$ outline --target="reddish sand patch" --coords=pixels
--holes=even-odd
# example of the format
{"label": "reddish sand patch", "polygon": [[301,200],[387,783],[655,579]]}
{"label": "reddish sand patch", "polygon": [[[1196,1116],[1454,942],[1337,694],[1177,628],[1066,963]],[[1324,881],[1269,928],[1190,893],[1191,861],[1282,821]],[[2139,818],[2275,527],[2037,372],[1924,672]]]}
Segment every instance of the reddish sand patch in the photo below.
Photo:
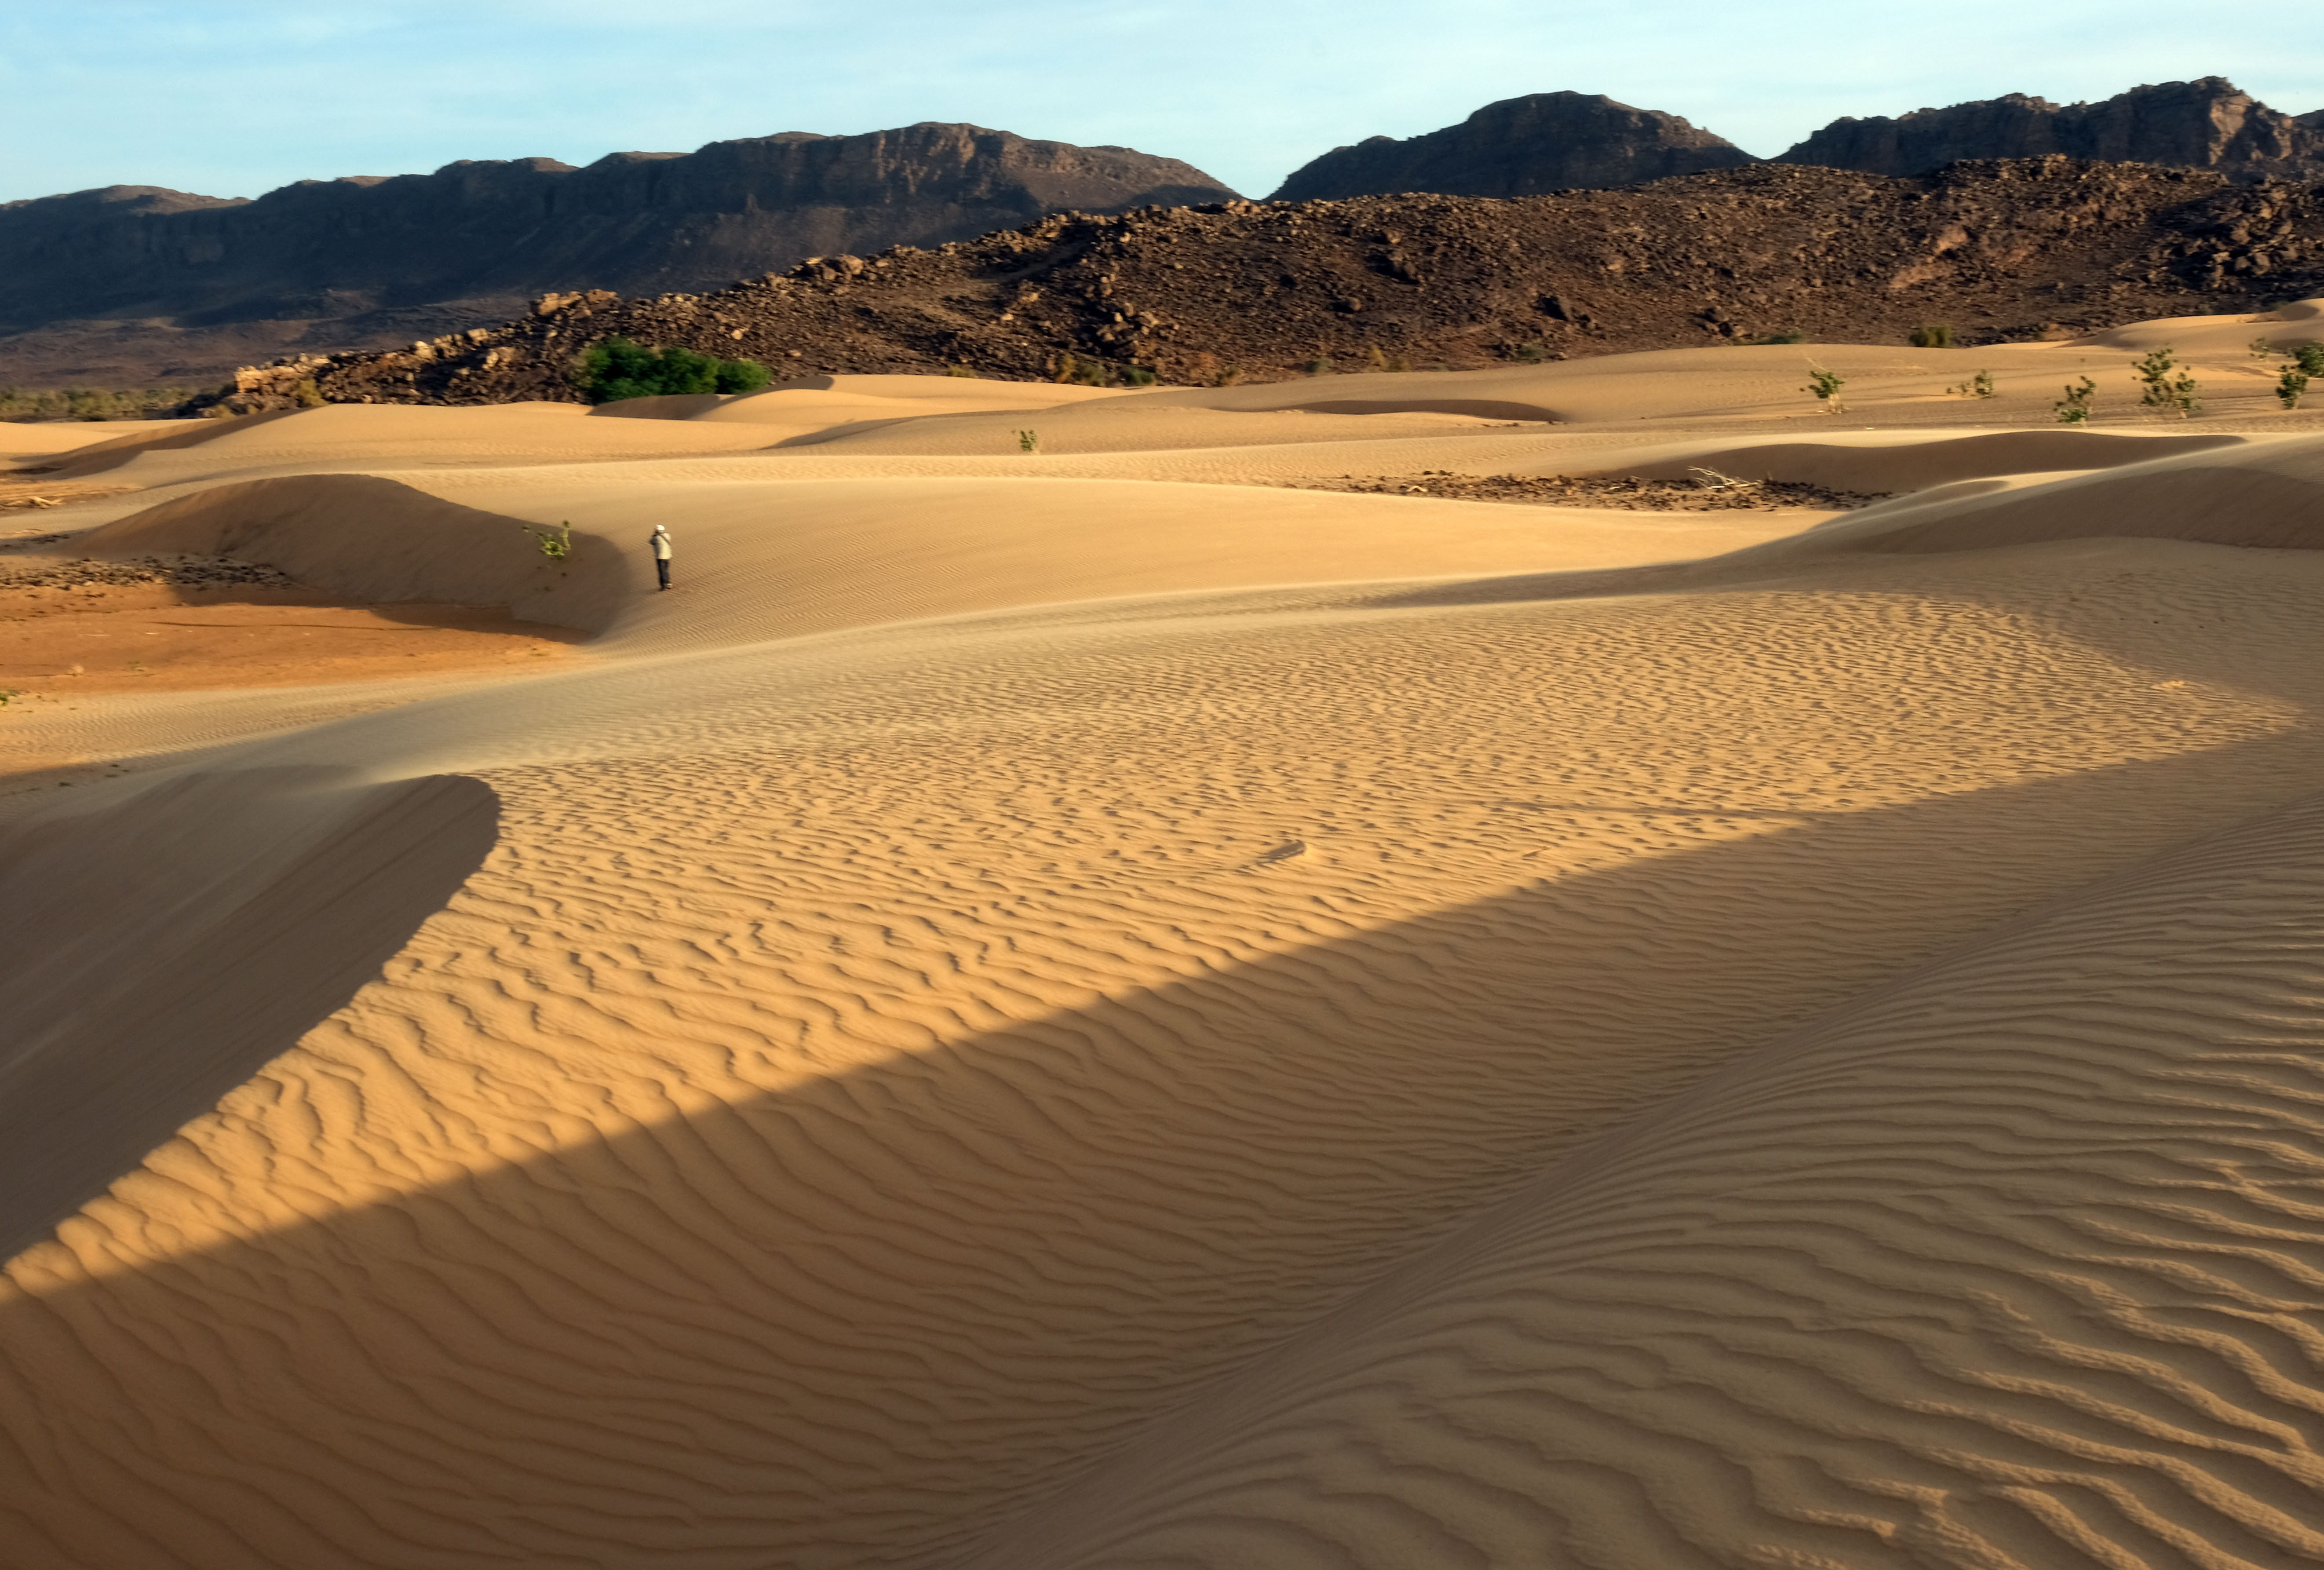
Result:
{"label": "reddish sand patch", "polygon": [[290,686],[364,681],[512,665],[557,657],[585,635],[571,630],[518,621],[501,607],[437,604],[346,605],[298,590],[190,591],[140,587],[0,593],[0,688],[31,698],[85,693]]}

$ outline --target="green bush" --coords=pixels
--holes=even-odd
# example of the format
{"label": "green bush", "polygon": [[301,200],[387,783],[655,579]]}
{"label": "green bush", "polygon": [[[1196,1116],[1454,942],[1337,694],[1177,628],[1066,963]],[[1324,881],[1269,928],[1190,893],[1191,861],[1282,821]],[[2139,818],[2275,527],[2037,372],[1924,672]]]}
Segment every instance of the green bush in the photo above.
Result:
{"label": "green bush", "polygon": [[772,378],[765,365],[749,360],[727,360],[677,346],[652,350],[617,335],[592,346],[586,351],[573,378],[576,385],[593,404],[659,395],[748,392],[767,385]]}
{"label": "green bush", "polygon": [[1836,414],[1841,412],[1844,408],[1840,396],[1845,381],[1834,372],[1814,367],[1811,373],[1811,386],[1801,390],[1811,392],[1824,404],[1828,411]]}
{"label": "green bush", "polygon": [[2096,383],[2085,374],[2077,385],[2069,383],[2064,389],[2065,397],[2054,405],[2058,420],[2062,423],[2076,424],[2086,423],[2089,418],[2090,402],[2096,392]]}
{"label": "green bush", "polygon": [[2133,365],[2135,372],[2143,385],[2142,404],[2162,413],[2176,411],[2181,418],[2190,418],[2203,407],[2198,396],[2198,384],[2183,370],[2173,375],[2175,363],[2170,346],[2161,346]]}
{"label": "green bush", "polygon": [[2301,373],[2311,377],[2324,377],[2324,343],[2308,341],[2292,346],[2289,351]]}
{"label": "green bush", "polygon": [[562,562],[569,557],[572,550],[570,521],[564,521],[558,530],[537,529],[528,525],[521,525],[526,532],[533,537],[541,554],[551,561]]}
{"label": "green bush", "polygon": [[1954,329],[1950,323],[1924,323],[1913,329],[1909,340],[1912,346],[1923,348],[1949,348],[1956,346]]}
{"label": "green bush", "polygon": [[2282,368],[2276,389],[2276,394],[2287,411],[2295,411],[2309,384],[2310,377],[2298,365],[2288,365]]}

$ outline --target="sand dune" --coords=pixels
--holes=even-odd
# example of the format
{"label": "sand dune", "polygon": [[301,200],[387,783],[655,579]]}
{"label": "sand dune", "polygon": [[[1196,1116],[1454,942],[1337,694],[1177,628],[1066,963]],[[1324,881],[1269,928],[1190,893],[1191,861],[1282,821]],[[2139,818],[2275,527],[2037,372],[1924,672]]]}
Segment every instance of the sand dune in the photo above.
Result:
{"label": "sand dune", "polygon": [[[1750,430],[1760,372],[1693,427],[1694,361],[1480,374],[1477,402],[1582,382],[1630,411],[1556,427],[1422,407],[1447,380],[1417,375],[1374,414],[1279,411],[1277,389],[1191,389],[973,408],[976,385],[799,388],[642,419],[518,411],[322,410],[131,456],[154,494],[76,503],[64,551],[235,550],[355,602],[485,599],[593,635],[563,669],[349,695],[319,687],[0,712],[0,745],[108,757],[119,770],[0,801],[0,987],[22,1004],[0,1054],[11,1258],[0,1280],[0,1525],[12,1566],[1139,1566],[2285,1565],[2318,1554],[2310,968],[2324,757],[2324,556],[2309,548],[2324,443],[2304,429]],[[1275,488],[1303,472],[1639,472],[1718,457],[1736,473],[1859,476],[1905,495],[1858,513],[1617,513]],[[653,590],[644,531],[678,533],[678,589]],[[576,549],[561,568],[521,531],[567,518]],[[969,448],[1035,417],[1042,454]]]}

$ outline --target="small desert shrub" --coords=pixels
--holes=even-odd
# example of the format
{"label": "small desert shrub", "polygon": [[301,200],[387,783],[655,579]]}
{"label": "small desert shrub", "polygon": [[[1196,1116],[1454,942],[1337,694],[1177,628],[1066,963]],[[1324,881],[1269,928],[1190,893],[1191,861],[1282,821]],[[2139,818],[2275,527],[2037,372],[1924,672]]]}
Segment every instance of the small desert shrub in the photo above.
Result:
{"label": "small desert shrub", "polygon": [[1301,367],[1305,374],[1311,376],[1318,376],[1334,374],[1337,369],[1329,356],[1319,356]]}
{"label": "small desert shrub", "polygon": [[1376,344],[1367,347],[1365,361],[1365,370],[1370,373],[1382,373],[1388,369],[1388,361],[1383,352]]}
{"label": "small desert shrub", "polygon": [[1016,433],[1020,451],[1026,453],[1037,453],[1038,449],[1038,439],[1037,429],[1018,429]]}
{"label": "small desert shrub", "polygon": [[1810,392],[1824,404],[1829,412],[1838,414],[1845,409],[1840,395],[1846,383],[1836,373],[1818,368],[1811,370],[1811,385],[1801,390]]}
{"label": "small desert shrub", "polygon": [[1948,387],[1947,392],[1951,395],[1978,399],[1987,399],[1996,396],[1996,389],[1991,372],[1981,369],[1969,381]]}
{"label": "small desert shrub", "polygon": [[1514,355],[1519,362],[1526,364],[1542,364],[1545,358],[1545,353],[1542,345],[1536,343],[1527,343],[1518,346]]}
{"label": "small desert shrub", "polygon": [[299,380],[295,384],[292,395],[295,405],[300,409],[311,409],[324,407],[327,402],[320,392],[317,383],[311,377]]}
{"label": "small desert shrub", "polygon": [[2287,412],[2296,409],[2309,384],[2310,377],[2297,364],[2284,365],[2282,369],[2276,388],[2276,394]]}
{"label": "small desert shrub", "polygon": [[946,376],[954,378],[979,379],[978,374],[965,365],[954,365],[947,367],[945,373]]}
{"label": "small desert shrub", "polygon": [[2311,377],[2324,377],[2324,343],[2310,341],[2293,346],[2289,351],[2301,372]]}
{"label": "small desert shrub", "polygon": [[570,521],[562,522],[559,529],[553,531],[523,526],[524,531],[534,537],[540,552],[551,561],[563,561],[569,557],[572,550]]}
{"label": "small desert shrub", "polygon": [[1149,368],[1132,365],[1122,374],[1124,384],[1133,387],[1149,387],[1156,384],[1157,378],[1156,373]]}
{"label": "small desert shrub", "polygon": [[1956,346],[1954,329],[1950,323],[1924,323],[1914,328],[1908,339],[1912,346],[1923,348],[1949,348]]}
{"label": "small desert shrub", "polygon": [[2275,351],[2270,340],[2265,336],[2253,339],[2247,346],[2250,356],[2254,358],[2271,358]]}
{"label": "small desert shrub", "polygon": [[772,376],[764,365],[753,361],[724,359],[679,347],[650,349],[615,335],[588,347],[572,376],[576,386],[593,404],[656,395],[748,392],[768,384]]}
{"label": "small desert shrub", "polygon": [[2097,389],[2094,382],[2086,375],[2077,384],[2069,384],[2063,389],[2065,396],[2054,405],[2057,419],[2061,423],[2076,424],[2086,423],[2089,417],[2091,400]]}
{"label": "small desert shrub", "polygon": [[1802,331],[1792,330],[1765,335],[1744,340],[1744,346],[1762,346],[1800,344],[1806,341],[1806,334]]}
{"label": "small desert shrub", "polygon": [[2195,381],[2182,370],[2172,374],[2177,366],[2168,346],[2160,347],[2134,364],[2134,371],[2143,386],[2141,404],[2160,413],[2175,412],[2181,418],[2190,418],[2202,408]]}

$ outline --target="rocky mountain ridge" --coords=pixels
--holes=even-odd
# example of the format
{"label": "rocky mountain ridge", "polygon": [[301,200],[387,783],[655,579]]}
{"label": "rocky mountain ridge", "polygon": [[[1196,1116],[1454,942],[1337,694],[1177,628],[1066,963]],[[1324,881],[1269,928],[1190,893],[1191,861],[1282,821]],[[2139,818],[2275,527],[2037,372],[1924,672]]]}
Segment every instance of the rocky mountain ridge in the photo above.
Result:
{"label": "rocky mountain ridge", "polygon": [[2052,158],[1958,163],[1934,175],[1901,178],[1770,163],[1674,178],[1640,187],[1503,199],[1422,195],[1288,204],[1218,203],[1111,215],[1064,214],[963,244],[822,258],[713,292],[624,300],[610,291],[545,296],[522,319],[384,353],[290,359],[248,371],[187,411],[278,410],[312,402],[481,403],[528,399],[576,401],[571,365],[586,345],[611,335],[763,361],[786,378],[860,372],[968,373],[1025,380],[1143,368],[1174,383],[1287,379],[1306,366],[1443,368],[1731,342],[1787,331],[1849,341],[1904,337],[1920,321],[1949,320],[1966,342],[2067,337],[2131,319],[2251,309],[2324,292],[2324,184]]}
{"label": "rocky mountain ridge", "polygon": [[[853,137],[796,133],[712,143],[692,153],[613,153],[583,169],[546,158],[452,164],[432,174],[301,181],[250,201],[128,186],[0,205],[0,382],[33,383],[42,345],[23,335],[45,331],[52,347],[97,354],[124,329],[162,357],[150,376],[220,369],[303,344],[397,341],[503,319],[544,291],[604,287],[632,293],[699,288],[821,254],[939,244],[1024,224],[1049,213],[1233,199],[1234,192],[1188,164],[1122,148],[1073,146],[975,126],[931,123]],[[204,367],[205,349],[228,356]]]}
{"label": "rocky mountain ridge", "polygon": [[1324,154],[1293,172],[1269,199],[1292,202],[1411,191],[1502,198],[1537,195],[1572,189],[1616,187],[1757,162],[1738,147],[1674,115],[1631,107],[1602,96],[1555,91],[1486,105],[1459,125],[1400,141],[1380,135]]}
{"label": "rocky mountain ridge", "polygon": [[[0,386],[199,384],[239,366],[302,352],[382,349],[493,328],[543,293],[692,294],[818,255],[868,254],[899,244],[922,248],[1028,225],[1055,212],[1103,213],[1240,199],[1197,169],[1121,148],[1076,148],[971,126],[924,125],[849,138],[796,134],[714,143],[691,154],[617,153],[581,170],[547,159],[454,164],[431,175],[302,182],[250,202],[129,186],[0,206]],[[1955,161],[2070,154],[2205,169],[2237,180],[2324,177],[2324,114],[2280,115],[2218,77],[2135,88],[2100,104],[2060,106],[2024,95],[1828,126],[1775,162],[1902,176],[1925,173]],[[1277,193],[1286,202],[1418,191],[1516,199],[1755,164],[1752,155],[1678,117],[1579,93],[1546,93],[1489,104],[1457,126],[1401,141],[1378,137],[1312,161]]]}
{"label": "rocky mountain ridge", "polygon": [[1778,156],[1775,161],[1900,176],[1929,171],[1958,160],[2020,158],[2052,155],[2218,170],[2246,176],[2324,178],[2324,111],[2297,117],[2271,109],[2222,78],[2211,77],[2190,81],[2143,86],[2101,102],[2063,106],[2020,94],[1889,117],[1838,120]]}

